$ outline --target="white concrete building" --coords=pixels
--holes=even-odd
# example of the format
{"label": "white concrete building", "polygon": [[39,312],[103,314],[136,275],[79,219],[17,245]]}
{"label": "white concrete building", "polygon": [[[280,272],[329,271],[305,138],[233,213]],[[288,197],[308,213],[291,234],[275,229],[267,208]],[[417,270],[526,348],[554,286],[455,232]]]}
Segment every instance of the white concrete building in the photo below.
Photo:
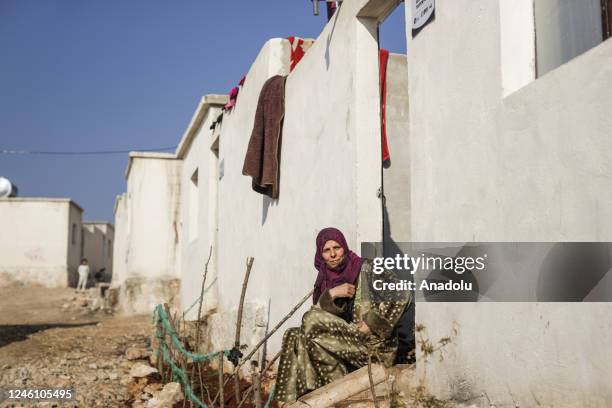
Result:
{"label": "white concrete building", "polygon": [[[612,69],[612,41],[602,42],[600,1],[437,0],[435,19],[414,37],[408,25],[408,69],[410,172],[410,236],[416,242],[515,241],[612,241],[612,193],[609,187],[612,180]],[[434,343],[458,329],[456,338],[446,347],[442,362],[437,354],[424,362],[422,352],[417,368],[427,390],[441,398],[506,407],[603,407],[612,406],[612,354],[609,350],[612,328],[609,322],[612,305],[605,303],[426,303],[416,305],[417,322],[425,326],[424,335]],[[407,22],[412,21],[411,8],[406,2]]]}
{"label": "white concrete building", "polygon": [[[346,0],[293,72],[289,73],[289,42],[281,39],[268,40],[251,66],[235,107],[213,131],[208,130],[224,99],[212,94],[201,101],[175,155],[130,157],[127,193],[116,200],[117,233],[124,231],[125,241],[116,240],[116,275],[127,288],[133,276],[142,295],[124,297],[134,310],[150,313],[157,297],[148,294],[162,281],[182,282],[178,306],[184,311],[198,298],[209,247],[213,248],[207,281],[211,286],[204,299],[210,350],[232,347],[239,297],[247,256],[256,257],[247,291],[241,343],[252,345],[312,287],[316,273],[312,265],[315,235],[321,228],[334,225],[345,232],[349,245],[358,253],[360,243],[370,241],[610,241],[609,183],[612,179],[612,142],[608,135],[612,124],[612,42],[600,43],[603,36],[601,9],[588,0],[579,9],[571,0],[437,0],[435,19],[417,33],[411,33],[411,2],[405,2],[409,56],[392,56],[388,67],[387,125],[392,167],[382,169],[377,25],[400,3],[396,0]],[[607,344],[612,335],[612,326],[606,323],[611,310],[607,304],[425,303],[416,306],[416,317],[429,341],[436,342],[457,330],[452,342],[445,347],[443,359],[426,357],[417,347],[419,380],[427,392],[443,399],[500,406],[606,407],[612,403],[612,390],[607,382],[612,370]],[[280,197],[276,201],[251,191],[251,179],[240,174],[262,84],[275,74],[287,75],[280,169]],[[298,324],[308,302],[284,327]],[[280,347],[280,333],[267,346],[272,353]],[[386,199],[385,211],[379,197],[381,185]]]}
{"label": "white concrete building", "polygon": [[163,301],[174,302],[179,290],[180,252],[180,189],[181,161],[176,159],[175,154],[131,152],[129,156],[129,161],[125,175],[127,182],[127,192],[118,198],[115,207],[117,234],[114,251],[116,255],[114,266],[116,273],[113,280],[113,285],[120,288],[119,300],[121,309],[128,313],[151,313],[155,305]]}
{"label": "white concrete building", "polygon": [[[207,277],[208,284],[214,280],[212,271],[216,270],[218,195],[218,136],[211,131],[210,126],[217,119],[228,99],[226,95],[207,95],[202,98],[177,148],[176,157],[182,161],[181,192],[181,211],[182,217],[181,240],[181,306],[187,310],[199,297],[205,264],[210,253],[209,269],[211,272]],[[217,300],[216,291],[211,291],[205,298],[205,310],[216,308]],[[187,315],[187,319],[195,319],[197,315],[197,308],[193,306]]]}
{"label": "white concrete building", "polygon": [[[201,114],[204,125],[195,120],[203,105],[199,107],[185,136],[199,132],[189,152],[183,147],[189,144],[182,141],[176,156],[183,159],[183,207],[182,308],[187,309],[200,295],[202,274],[210,245],[213,249],[206,286],[214,284],[205,295],[204,312],[208,313],[209,349],[228,348],[233,342],[238,303],[247,257],[254,256],[255,260],[247,292],[241,342],[252,345],[264,335],[266,326],[279,320],[311,289],[316,273],[312,264],[315,236],[321,228],[333,225],[343,230],[351,247],[358,252],[360,241],[381,241],[383,230],[383,209],[377,192],[381,186],[381,157],[379,99],[378,42],[371,32],[376,32],[377,21],[392,10],[392,6],[378,2],[354,1],[344,3],[342,10],[326,27],[293,72],[289,73],[290,44],[286,39],[272,39],[265,44],[248,72],[235,109],[224,114],[223,121],[211,134],[208,125],[218,113]],[[241,173],[261,88],[266,80],[276,74],[287,75],[280,173],[280,197],[276,201],[251,190],[251,179]],[[385,172],[389,175],[385,182],[389,217],[396,223],[408,217],[406,196],[397,192],[407,189],[407,150],[401,144],[407,129],[406,56],[391,55],[388,71],[388,134],[393,164]],[[310,301],[286,325],[298,325]],[[282,337],[280,333],[270,340],[269,350],[278,350]],[[399,226],[393,230],[398,240],[407,239],[407,231]],[[187,316],[193,319],[197,312],[193,308]]]}
{"label": "white concrete building", "polygon": [[106,282],[110,282],[112,277],[113,267],[114,226],[108,222],[100,221],[84,221],[82,225],[84,241],[83,257],[87,258],[90,268],[92,277],[98,272],[100,272],[100,279]]}
{"label": "white concrete building", "polygon": [[57,287],[76,286],[78,276],[76,271],[81,258],[84,243],[81,226],[82,207],[69,199],[55,198],[2,198],[0,202],[0,278],[0,286],[16,283],[42,285],[48,287]]}
{"label": "white concrete building", "polygon": [[124,193],[116,197],[114,209],[115,223],[115,238],[113,248],[113,264],[112,286],[116,288],[120,288],[121,284],[125,282],[127,271],[127,244],[128,240],[127,227],[127,193]]}

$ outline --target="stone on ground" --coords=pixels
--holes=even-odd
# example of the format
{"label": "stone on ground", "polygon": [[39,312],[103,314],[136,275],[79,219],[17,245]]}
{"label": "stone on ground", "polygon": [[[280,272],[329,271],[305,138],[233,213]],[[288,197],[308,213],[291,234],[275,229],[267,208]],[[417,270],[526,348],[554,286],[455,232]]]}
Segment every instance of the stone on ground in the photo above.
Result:
{"label": "stone on ground", "polygon": [[152,374],[154,374],[158,372],[158,370],[152,367],[145,364],[140,363],[136,363],[131,369],[130,372],[130,376],[133,377],[146,377]]}
{"label": "stone on ground", "polygon": [[150,399],[146,404],[146,408],[159,408],[172,407],[174,404],[183,400],[183,395],[180,384],[175,382],[172,382],[165,385],[159,394],[155,397]]}
{"label": "stone on ground", "polygon": [[131,347],[126,350],[125,356],[128,360],[132,360],[145,359],[150,355],[146,349],[137,347]]}

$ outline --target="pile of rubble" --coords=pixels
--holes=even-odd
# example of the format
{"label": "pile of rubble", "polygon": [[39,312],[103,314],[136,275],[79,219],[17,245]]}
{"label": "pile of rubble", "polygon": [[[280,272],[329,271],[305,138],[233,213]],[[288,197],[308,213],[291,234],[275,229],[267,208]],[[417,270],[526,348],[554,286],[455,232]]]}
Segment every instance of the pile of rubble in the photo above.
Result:
{"label": "pile of rubble", "polygon": [[116,295],[114,289],[108,290],[105,287],[102,291],[100,287],[94,287],[82,292],[77,292],[71,297],[64,298],[64,302],[62,305],[62,310],[70,312],[76,312],[82,316],[92,315],[98,312],[104,312],[107,314],[112,314],[116,302],[114,299]]}

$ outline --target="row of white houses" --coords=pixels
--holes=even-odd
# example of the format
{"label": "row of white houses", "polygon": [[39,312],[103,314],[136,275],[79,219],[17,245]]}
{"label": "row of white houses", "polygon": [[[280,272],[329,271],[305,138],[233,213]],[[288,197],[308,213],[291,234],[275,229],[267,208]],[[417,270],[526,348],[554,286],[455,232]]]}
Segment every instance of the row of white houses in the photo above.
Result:
{"label": "row of white houses", "polygon": [[39,285],[50,287],[75,287],[78,281],[77,269],[82,258],[87,258],[90,268],[89,285],[94,285],[97,272],[97,281],[110,281],[112,277],[114,237],[114,226],[106,221],[82,221],[83,209],[75,202],[66,198],[14,197],[0,199],[0,287],[14,284]]}
{"label": "row of white houses", "polygon": [[[128,313],[151,313],[156,302],[169,301],[185,312],[199,296],[205,264],[211,252],[204,303],[210,350],[231,346],[246,257],[255,257],[246,300],[242,343],[253,344],[311,288],[316,274],[312,265],[315,235],[322,227],[335,226],[345,232],[350,246],[358,252],[362,241],[468,242],[473,241],[610,241],[612,237],[612,137],[612,41],[606,41],[609,17],[601,0],[437,0],[434,18],[421,30],[412,32],[412,2],[392,0],[345,0],[294,71],[289,73],[290,44],[286,39],[268,40],[250,68],[234,109],[224,114],[222,123],[211,129],[227,101],[225,96],[205,95],[199,103],[175,154],[131,153],[126,173],[127,191],[116,199],[114,282],[121,290],[121,307]],[[612,329],[609,304],[491,303],[417,303],[416,319],[433,343],[457,331],[443,358],[428,358],[417,348],[417,372],[428,391],[441,398],[467,402],[486,399],[496,406],[602,407],[612,405],[612,354],[608,352]],[[276,201],[251,190],[251,180],[241,172],[260,91],[265,80],[276,74],[287,75],[280,169],[280,196]],[[387,78],[387,131],[392,165],[382,167],[377,26],[398,6],[406,11],[408,55],[391,55]],[[287,323],[296,326],[308,304]],[[279,349],[280,335],[273,336],[268,348]],[[387,201],[383,210],[381,186]],[[194,308],[186,316],[194,318]]]}

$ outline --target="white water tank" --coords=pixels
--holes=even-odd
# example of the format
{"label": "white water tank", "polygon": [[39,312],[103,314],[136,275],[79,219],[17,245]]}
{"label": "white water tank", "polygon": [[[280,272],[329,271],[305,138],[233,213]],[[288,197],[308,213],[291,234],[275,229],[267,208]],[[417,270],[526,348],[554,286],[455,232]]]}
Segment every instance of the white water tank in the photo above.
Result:
{"label": "white water tank", "polygon": [[18,193],[18,190],[16,186],[8,179],[4,177],[0,177],[0,198],[12,197],[16,197]]}

